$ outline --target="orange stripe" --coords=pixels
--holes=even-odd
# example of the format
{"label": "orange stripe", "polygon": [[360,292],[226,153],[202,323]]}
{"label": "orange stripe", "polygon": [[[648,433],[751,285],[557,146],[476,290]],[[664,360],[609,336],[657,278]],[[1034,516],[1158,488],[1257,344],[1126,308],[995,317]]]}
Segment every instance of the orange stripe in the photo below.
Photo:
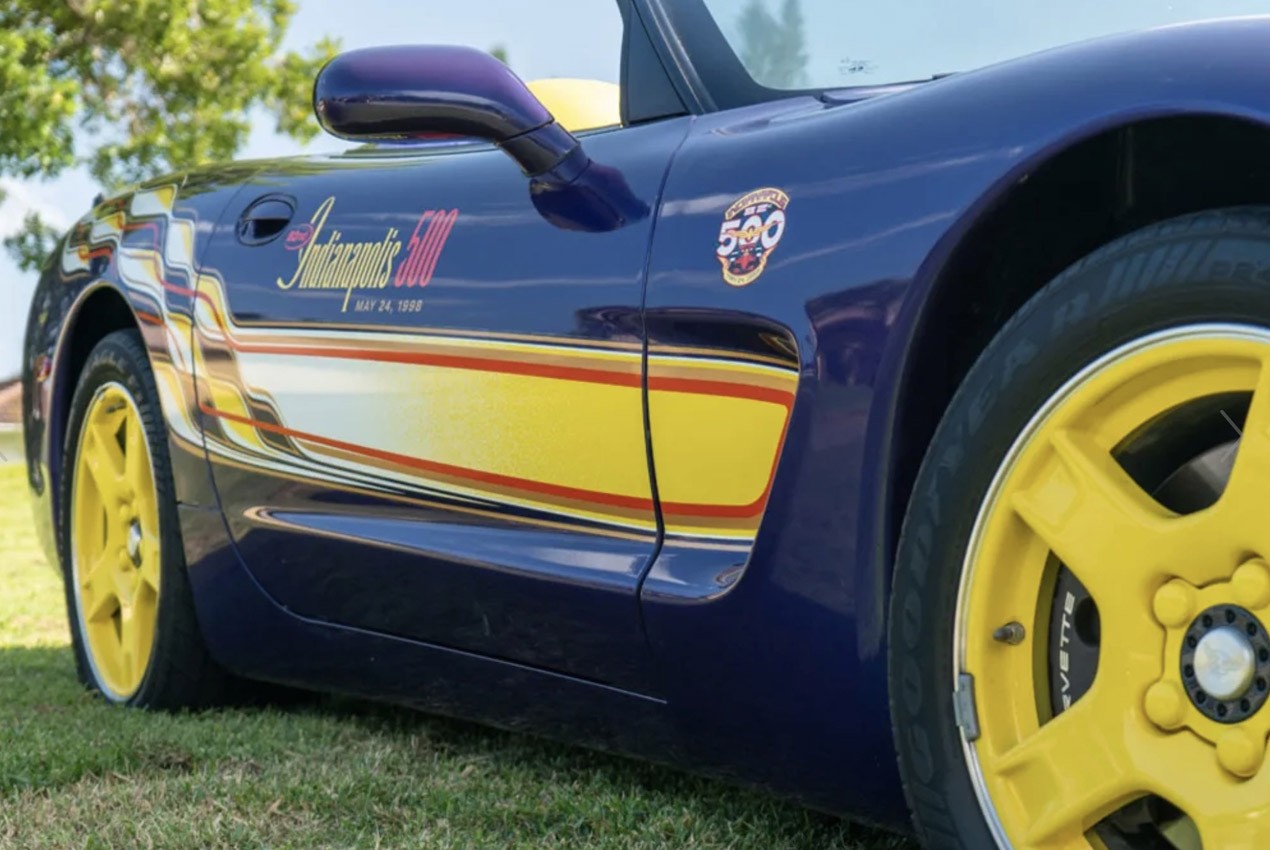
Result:
{"label": "orange stripe", "polygon": [[[329,348],[242,343],[235,340],[212,300],[207,294],[172,284],[160,275],[160,281],[165,289],[185,296],[197,298],[207,304],[229,347],[238,352],[288,355],[437,366],[451,368],[524,375],[629,387],[641,387],[642,376],[635,373],[619,373],[579,367],[565,367],[462,356],[388,351],[373,349]],[[649,389],[757,400],[792,407],[793,394],[775,389],[716,381],[683,378],[649,377]],[[157,228],[152,224],[137,225],[155,230],[157,244]],[[160,257],[159,268],[162,273],[163,267]]]}
{"label": "orange stripe", "polygon": [[[642,375],[637,372],[620,372],[580,367],[569,367],[529,362],[431,353],[330,347],[288,346],[236,342],[226,335],[226,345],[236,352],[342,359],[420,365],[550,378],[637,388],[642,385]],[[773,388],[713,380],[649,376],[649,390],[729,397],[761,401],[791,408],[795,397],[792,392]]]}
{"label": "orange stripe", "polygon": [[482,471],[371,448],[303,432],[217,410],[200,401],[200,409],[206,414],[263,430],[369,457],[406,467],[437,474],[447,475],[515,489],[633,509],[653,510],[652,499],[627,496],[564,486]]}
{"label": "orange stripe", "polygon": [[[622,508],[653,511],[653,500],[564,486],[482,471],[371,448],[312,434],[218,410],[200,400],[199,407],[204,414],[269,432],[279,434],[414,469],[567,499],[590,502]],[[748,506],[731,506],[672,503],[662,506],[678,515],[700,517],[749,517],[761,511],[767,497],[767,491],[758,499]]]}
{"label": "orange stripe", "polygon": [[278,346],[263,344],[237,343],[227,337],[228,346],[238,352],[288,355],[435,366],[448,368],[544,377],[575,381],[633,387],[641,387],[641,375],[637,372],[616,372],[580,367],[568,367],[520,361],[511,361],[456,355],[370,349],[330,348],[299,346]]}
{"label": "orange stripe", "polygon": [[[541,377],[637,388],[642,385],[642,375],[637,372],[621,372],[581,367],[569,367],[529,362],[433,353],[333,347],[296,346],[244,343],[233,340],[227,333],[225,339],[226,346],[237,352],[408,364]],[[730,397],[768,402],[788,408],[792,407],[794,396],[792,392],[766,387],[713,380],[649,376],[649,390]]]}
{"label": "orange stripe", "polygon": [[157,223],[151,222],[126,223],[123,228],[123,232],[130,232],[143,229],[151,230],[154,237],[154,241],[155,249],[158,250],[158,240],[159,236]]}
{"label": "orange stripe", "polygon": [[[546,377],[640,388],[643,375],[599,370],[457,356],[371,350],[314,348],[293,346],[283,347],[244,344],[233,341],[212,299],[204,293],[171,284],[161,274],[160,281],[165,289],[202,300],[208,305],[230,348],[239,351],[406,363]],[[199,401],[200,409],[206,414],[264,430],[420,470],[568,499],[588,501],[630,509],[653,510],[653,500],[568,487],[476,470],[347,443],[219,411]],[[687,378],[649,377],[648,389],[759,400],[782,405],[788,412],[766,488],[760,496],[748,505],[710,505],[670,502],[661,504],[664,512],[681,517],[749,518],[761,514],[769,498],[795,395],[771,388]],[[157,247],[158,227],[147,223],[130,229],[148,228],[154,231]],[[164,271],[161,256],[158,269]]]}

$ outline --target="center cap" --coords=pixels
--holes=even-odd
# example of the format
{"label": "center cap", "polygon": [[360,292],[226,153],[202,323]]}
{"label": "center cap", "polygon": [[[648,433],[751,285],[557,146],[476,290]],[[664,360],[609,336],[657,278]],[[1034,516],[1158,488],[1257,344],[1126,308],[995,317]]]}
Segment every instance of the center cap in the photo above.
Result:
{"label": "center cap", "polygon": [[1238,605],[1219,605],[1207,609],[1191,623],[1185,635],[1180,658],[1183,685],[1193,705],[1208,718],[1224,724],[1240,723],[1258,712],[1270,696],[1270,635],[1256,616]]}
{"label": "center cap", "polygon": [[126,544],[128,557],[130,558],[134,566],[140,565],[141,556],[142,530],[139,523],[134,521],[129,528]]}
{"label": "center cap", "polygon": [[1193,663],[1196,679],[1205,693],[1220,701],[1228,701],[1243,696],[1253,683],[1257,665],[1256,653],[1251,642],[1246,635],[1234,627],[1227,625],[1213,630],[1200,639],[1196,648]]}

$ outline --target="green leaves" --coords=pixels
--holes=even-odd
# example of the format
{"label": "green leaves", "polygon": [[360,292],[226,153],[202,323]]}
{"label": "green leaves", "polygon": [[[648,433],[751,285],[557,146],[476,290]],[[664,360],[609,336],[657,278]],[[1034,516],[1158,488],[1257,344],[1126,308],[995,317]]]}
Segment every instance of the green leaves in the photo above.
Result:
{"label": "green leaves", "polygon": [[75,113],[80,89],[78,81],[58,76],[56,67],[49,62],[56,40],[52,31],[16,29],[0,26],[0,173],[28,176],[44,173],[55,173],[73,163],[71,120]]}
{"label": "green leaves", "polygon": [[[108,191],[168,171],[234,157],[250,132],[249,111],[260,106],[275,115],[279,131],[304,141],[320,130],[310,114],[310,94],[315,73],[338,49],[338,43],[326,38],[304,53],[280,52],[280,43],[295,11],[292,0],[19,0],[0,9],[0,176],[53,176],[80,162]],[[8,243],[22,242],[28,250],[41,234],[34,231]],[[27,250],[18,259],[30,269]]]}
{"label": "green leaves", "polygon": [[22,230],[3,239],[4,244],[20,268],[28,270],[38,270],[61,234],[57,229],[43,221],[37,213],[31,212],[24,217]]}

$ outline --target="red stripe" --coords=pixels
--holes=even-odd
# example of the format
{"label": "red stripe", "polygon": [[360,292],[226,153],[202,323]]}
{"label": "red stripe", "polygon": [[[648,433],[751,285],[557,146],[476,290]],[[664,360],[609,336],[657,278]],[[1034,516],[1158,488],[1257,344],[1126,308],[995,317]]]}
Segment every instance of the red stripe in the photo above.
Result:
{"label": "red stripe", "polygon": [[130,232],[145,229],[152,231],[154,239],[154,244],[156,251],[158,248],[159,233],[157,225],[153,222],[126,223],[123,228],[123,232]]}
{"label": "red stripe", "polygon": [[[641,387],[641,375],[636,372],[622,372],[520,361],[420,352],[367,349],[354,349],[238,343],[228,339],[229,346],[239,352],[421,365],[497,373],[522,375],[628,387]],[[776,404],[788,409],[792,407],[794,393],[775,388],[701,379],[649,376],[649,390],[739,398]]]}
{"label": "red stripe", "polygon": [[279,434],[380,460],[401,466],[442,475],[462,478],[503,487],[541,493],[567,499],[596,502],[622,508],[653,511],[653,500],[557,485],[482,471],[371,448],[328,438],[217,410],[200,401],[200,409],[206,414],[253,427],[260,430]]}
{"label": "red stripe", "polygon": [[432,366],[468,370],[551,378],[574,381],[632,387],[641,386],[641,375],[637,372],[621,372],[520,361],[511,361],[456,355],[402,351],[347,349],[295,346],[278,346],[235,343],[230,341],[231,348],[240,352],[273,354]]}
{"label": "red stripe", "polygon": [[[203,413],[258,429],[364,456],[412,469],[576,501],[589,502],[627,509],[653,511],[653,500],[554,484],[477,470],[376,449],[316,435],[218,410],[201,400],[199,406]],[[761,513],[767,501],[775,471],[774,465],[767,487],[758,499],[748,505],[731,506],[688,503],[663,503],[663,510],[675,516],[709,518],[749,518]]]}
{"label": "red stripe", "polygon": [[741,398],[772,403],[788,408],[792,407],[794,397],[792,392],[781,389],[711,380],[673,377],[656,377],[650,374],[648,381],[649,391],[660,391]]}
{"label": "red stripe", "polygon": [[[433,365],[452,368],[525,375],[638,388],[641,384],[640,375],[579,367],[566,367],[472,357],[370,349],[324,348],[304,346],[276,346],[242,343],[235,341],[211,298],[204,293],[172,284],[160,276],[160,281],[166,290],[185,296],[199,299],[207,304],[229,347],[235,351],[251,353],[265,353],[421,365]],[[649,376],[649,389],[750,399],[792,407],[793,394],[783,390],[717,381]],[[155,229],[153,223],[139,226]],[[160,257],[159,269],[164,270]]]}
{"label": "red stripe", "polygon": [[[454,368],[527,375],[639,388],[643,375],[582,368],[457,356],[388,351],[253,345],[235,343],[209,295],[172,284],[161,276],[160,283],[169,291],[206,302],[230,347],[237,351],[289,354],[359,360],[435,365]],[[219,411],[200,401],[200,408],[205,414],[315,443],[415,469],[579,501],[585,501],[636,510],[653,510],[653,500],[561,486],[455,466],[343,442]],[[762,400],[792,409],[794,394],[777,389],[706,380],[649,376],[648,389]],[[780,455],[779,447],[764,492],[748,505],[708,505],[692,503],[663,502],[663,512],[678,517],[721,518],[751,518],[762,512],[769,498]],[[157,250],[157,226],[147,223],[129,229],[149,228],[154,231]],[[784,446],[788,416],[777,447]],[[161,256],[158,269],[164,270]]]}

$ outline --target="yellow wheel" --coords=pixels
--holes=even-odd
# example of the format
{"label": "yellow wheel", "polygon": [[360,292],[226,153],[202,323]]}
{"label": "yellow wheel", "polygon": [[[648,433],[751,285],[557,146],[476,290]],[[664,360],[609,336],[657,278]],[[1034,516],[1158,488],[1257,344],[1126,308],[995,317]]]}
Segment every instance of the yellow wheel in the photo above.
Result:
{"label": "yellow wheel", "polygon": [[161,579],[161,550],[155,479],[148,441],[137,404],[125,386],[113,380],[96,388],[82,421],[73,473],[70,517],[72,584],[89,663],[103,691],[116,700],[125,700],[136,693],[146,672],[154,643]]}
{"label": "yellow wheel", "polygon": [[967,377],[939,426],[914,492],[900,546],[892,607],[892,705],[905,782],[920,831],[931,848],[1037,850],[1247,850],[1270,847],[1270,707],[1270,327],[1270,213],[1247,211],[1167,222],[1109,246],[1070,270],[1035,297],[1000,333]]}
{"label": "yellow wheel", "polygon": [[61,547],[69,618],[80,679],[111,702],[150,708],[194,708],[219,701],[229,680],[208,656],[199,631],[185,567],[170,465],[156,386],[143,342],[134,331],[108,334],[88,355],[71,402],[60,482]]}

